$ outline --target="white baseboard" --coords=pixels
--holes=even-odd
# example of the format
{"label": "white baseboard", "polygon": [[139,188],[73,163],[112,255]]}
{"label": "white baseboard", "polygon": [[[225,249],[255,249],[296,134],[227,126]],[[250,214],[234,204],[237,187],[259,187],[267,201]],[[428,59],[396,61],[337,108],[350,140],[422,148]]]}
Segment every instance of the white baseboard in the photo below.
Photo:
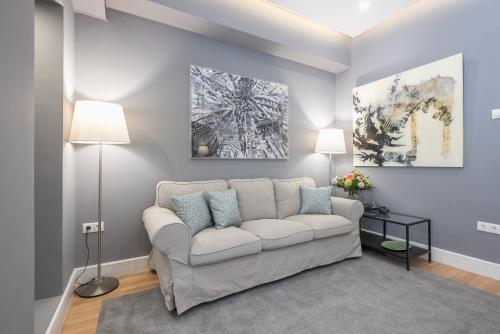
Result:
{"label": "white baseboard", "polygon": [[74,282],[76,276],[74,269],[68,281],[68,283],[62,295],[55,311],[45,333],[48,334],[57,334],[61,332],[63,327],[64,320],[66,317],[70,304],[73,293],[74,288],[74,284],[71,283]]}
{"label": "white baseboard", "polygon": [[[431,247],[432,255],[432,260],[467,271],[484,276],[497,280],[500,280],[500,264],[483,260],[469,256],[435,247]],[[413,245],[425,248],[427,248],[427,245],[415,242],[411,242]],[[380,236],[383,234],[365,229],[361,229],[365,232],[375,234]],[[404,239],[388,235],[386,237],[397,240],[402,240]],[[422,258],[427,258],[427,255],[423,255]]]}
{"label": "white baseboard", "polygon": [[[83,267],[74,269],[53,316],[46,331],[46,334],[59,334],[62,330],[63,325],[68,311],[76,284],[75,280],[78,275],[83,271]],[[141,256],[143,257],[138,257],[104,263],[102,265],[102,275],[117,277],[150,270],[149,269],[148,262],[148,256]],[[88,267],[83,275],[79,279],[80,282],[85,282],[96,276],[96,264]]]}
{"label": "white baseboard", "polygon": [[[149,256],[143,256],[139,257],[126,259],[104,263],[102,263],[101,268],[103,276],[111,276],[115,277],[122,276],[145,271],[149,270],[148,261]],[[80,282],[85,282],[91,279],[96,276],[97,265],[91,265],[93,266],[88,266],[85,272],[79,279]],[[76,275],[75,277],[79,275],[82,271],[83,267],[75,268]]]}

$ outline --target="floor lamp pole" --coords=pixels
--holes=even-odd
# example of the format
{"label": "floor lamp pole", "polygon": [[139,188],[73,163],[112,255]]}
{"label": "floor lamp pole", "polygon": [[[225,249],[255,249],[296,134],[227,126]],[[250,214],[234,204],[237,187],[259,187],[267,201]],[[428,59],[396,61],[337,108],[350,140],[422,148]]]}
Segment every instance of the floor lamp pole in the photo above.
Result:
{"label": "floor lamp pole", "polygon": [[101,252],[102,246],[102,143],[99,143],[99,161],[98,184],[98,206],[97,221],[98,225],[97,238],[97,276],[93,279],[77,288],[76,292],[79,297],[90,298],[100,296],[109,293],[118,287],[119,283],[118,279],[111,277],[103,277],[101,268],[102,260],[102,256]]}
{"label": "floor lamp pole", "polygon": [[101,269],[102,258],[101,255],[101,248],[102,238],[101,234],[102,228],[102,143],[99,143],[99,162],[98,185],[98,213],[97,217],[98,227],[98,235],[97,248],[98,246],[97,255],[97,280],[100,280],[102,278]]}

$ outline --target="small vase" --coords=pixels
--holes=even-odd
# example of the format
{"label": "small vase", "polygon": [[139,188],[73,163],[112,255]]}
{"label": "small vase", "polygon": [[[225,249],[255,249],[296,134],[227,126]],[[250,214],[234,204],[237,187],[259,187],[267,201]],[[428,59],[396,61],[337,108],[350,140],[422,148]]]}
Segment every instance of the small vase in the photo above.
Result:
{"label": "small vase", "polygon": [[355,194],[348,193],[348,198],[353,200],[357,200],[365,204],[366,200],[365,192],[363,191],[360,192]]}

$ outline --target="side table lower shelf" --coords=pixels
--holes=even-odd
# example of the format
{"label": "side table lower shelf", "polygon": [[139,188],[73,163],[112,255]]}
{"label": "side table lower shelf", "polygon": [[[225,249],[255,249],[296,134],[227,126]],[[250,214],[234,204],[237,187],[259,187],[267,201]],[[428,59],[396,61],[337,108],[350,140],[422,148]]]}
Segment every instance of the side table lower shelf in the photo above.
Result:
{"label": "side table lower shelf", "polygon": [[[393,251],[386,249],[381,246],[381,243],[386,240],[393,240],[385,237],[385,239],[379,235],[363,231],[361,231],[360,234],[361,242],[362,246],[373,250],[379,253],[392,255],[393,256],[404,259],[407,259],[407,251]],[[429,250],[418,246],[412,245],[408,253],[408,262],[410,258],[411,258],[420,256],[429,253]]]}

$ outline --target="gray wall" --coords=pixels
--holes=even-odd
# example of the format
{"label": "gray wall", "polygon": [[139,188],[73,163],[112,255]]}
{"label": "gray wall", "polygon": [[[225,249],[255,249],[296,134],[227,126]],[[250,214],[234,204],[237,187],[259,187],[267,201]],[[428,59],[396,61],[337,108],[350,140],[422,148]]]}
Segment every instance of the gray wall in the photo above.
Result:
{"label": "gray wall", "polygon": [[62,156],[63,126],[63,15],[62,7],[54,3],[41,1],[36,1],[35,6],[35,173],[35,300],[60,295],[62,288]]}
{"label": "gray wall", "polygon": [[[335,109],[335,75],[262,54],[235,47],[187,32],[110,10],[107,23],[77,14],[76,27],[76,90],[78,99],[86,98],[113,101],[123,104],[133,144],[125,146],[104,146],[104,196],[103,219],[105,223],[103,260],[107,261],[146,255],[150,247],[141,219],[143,209],[153,204],[155,185],[159,180],[194,180],[263,177],[285,178],[307,175],[314,177],[319,183],[326,183],[328,176],[327,156],[313,153],[317,129],[333,124]],[[196,64],[282,83],[289,85],[289,131],[290,159],[286,161],[197,161],[189,159],[189,64]],[[97,184],[97,146],[76,146],[77,224],[96,220]],[[85,257],[83,243],[76,241],[75,246],[76,265],[82,265]],[[81,229],[77,228],[77,240],[82,240]]]}
{"label": "gray wall", "polygon": [[75,16],[72,5],[71,0],[63,0],[64,9],[63,16],[63,112],[63,136],[62,151],[63,157],[62,166],[63,170],[62,187],[63,196],[62,203],[62,254],[63,258],[62,265],[63,286],[65,286],[75,266],[74,264],[75,234],[76,227],[75,218],[75,192],[76,188],[75,179],[75,157],[73,145],[67,142],[69,135],[73,111],[74,93],[74,58],[75,36]]}
{"label": "gray wall", "polygon": [[[500,2],[496,0],[469,1],[465,0],[443,0],[439,1],[424,1],[402,15],[355,39],[352,46],[352,70],[337,76],[337,126],[345,128],[352,136],[352,88],[424,64],[461,52],[464,54],[464,168],[363,168],[362,171],[371,176],[377,188],[375,194],[376,200],[396,211],[425,216],[433,218],[434,245],[444,249],[495,262],[500,264],[500,236],[476,231],[476,220],[500,223],[500,213],[498,191],[500,181],[497,176],[500,163],[498,144],[500,140],[500,121],[491,121],[491,109],[500,107],[500,21],[498,17]],[[352,154],[337,158],[337,174],[343,173],[352,168]],[[424,231],[419,230],[415,235],[421,241]],[[346,142],[353,142],[350,136]]]}
{"label": "gray wall", "polygon": [[0,1],[0,183],[0,224],[1,228],[0,239],[0,316],[1,332],[6,333],[33,333],[34,274],[34,178],[33,174],[34,160],[34,90],[33,86],[34,66],[34,1]]}
{"label": "gray wall", "polygon": [[67,142],[71,122],[74,96],[74,13],[70,0],[66,0],[63,7],[51,1],[37,1],[35,7],[35,255],[35,298],[39,299],[60,295],[74,268],[75,228],[75,167],[73,146]]}

